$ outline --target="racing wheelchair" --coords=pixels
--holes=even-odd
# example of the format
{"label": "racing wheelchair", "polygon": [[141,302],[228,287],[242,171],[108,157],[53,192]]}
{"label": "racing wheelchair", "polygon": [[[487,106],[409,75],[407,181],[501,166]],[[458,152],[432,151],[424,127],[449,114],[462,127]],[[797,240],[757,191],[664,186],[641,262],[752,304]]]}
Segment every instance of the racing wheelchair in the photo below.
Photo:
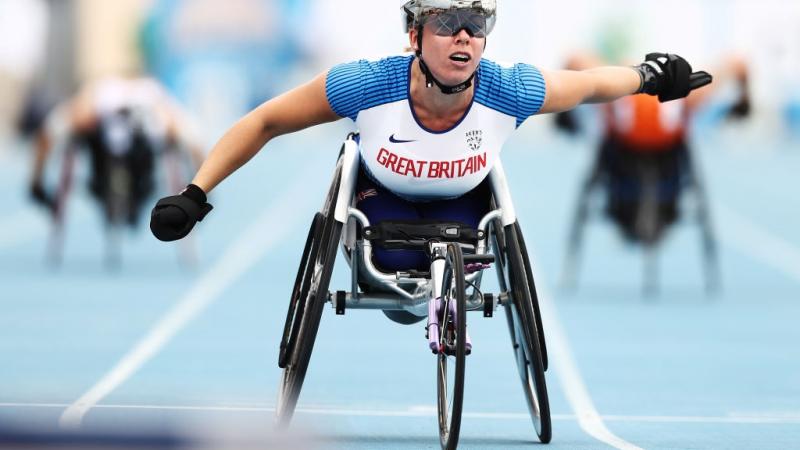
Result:
{"label": "racing wheelchair", "polygon": [[[53,265],[59,265],[63,258],[64,240],[68,200],[73,189],[77,158],[80,152],[86,153],[89,160],[89,171],[88,189],[100,208],[105,232],[105,264],[111,268],[119,268],[122,258],[122,239],[125,226],[135,228],[140,220],[142,207],[157,187],[157,163],[162,162],[164,183],[170,191],[178,191],[187,177],[184,169],[190,167],[190,163],[181,152],[177,144],[170,142],[163,136],[150,136],[145,132],[141,115],[128,108],[123,108],[103,118],[95,129],[73,136],[66,144],[52,208],[52,224],[47,253],[48,260]],[[196,259],[195,249],[190,241],[179,248],[179,256],[185,263],[193,265]]]}
{"label": "racing wheelchair", "polygon": [[[667,151],[658,153],[639,152],[614,138],[606,138],[600,147],[597,157],[580,191],[569,234],[569,240],[561,284],[567,287],[573,287],[577,284],[578,262],[581,251],[585,226],[595,211],[600,210],[617,226],[628,241],[642,246],[645,251],[643,289],[644,294],[655,294],[658,290],[658,252],[668,228],[678,221],[681,209],[687,209],[699,228],[702,248],[706,292],[713,293],[719,289],[719,269],[716,241],[712,227],[706,191],[699,173],[693,162],[686,142],[679,142]],[[605,206],[597,207],[596,194],[605,195]]]}
{"label": "racing wheelchair", "polygon": [[[547,444],[551,439],[551,419],[545,376],[548,362],[540,312],[531,267],[520,227],[515,215],[502,167],[498,161],[489,176],[492,194],[490,211],[481,220],[478,229],[470,229],[463,224],[439,222],[413,223],[384,221],[374,225],[354,206],[354,190],[359,167],[358,134],[350,134],[342,146],[332,181],[322,208],[313,217],[290,299],[283,335],[280,344],[278,365],[282,370],[276,412],[280,424],[288,425],[294,413],[308,367],[324,307],[329,302],[339,316],[349,309],[373,309],[408,312],[428,319],[427,333],[430,347],[437,360],[437,402],[440,443],[444,450],[456,448],[460,432],[466,361],[471,348],[466,331],[466,311],[478,311],[491,318],[499,306],[504,307],[514,356],[535,430],[540,441]],[[430,271],[383,272],[372,262],[372,250],[377,244],[386,248],[424,250],[430,258]],[[328,290],[336,256],[339,248],[350,267],[352,276],[349,290]],[[492,263],[498,277],[500,292],[496,295],[479,291],[482,273]],[[381,289],[363,289],[370,285]]]}

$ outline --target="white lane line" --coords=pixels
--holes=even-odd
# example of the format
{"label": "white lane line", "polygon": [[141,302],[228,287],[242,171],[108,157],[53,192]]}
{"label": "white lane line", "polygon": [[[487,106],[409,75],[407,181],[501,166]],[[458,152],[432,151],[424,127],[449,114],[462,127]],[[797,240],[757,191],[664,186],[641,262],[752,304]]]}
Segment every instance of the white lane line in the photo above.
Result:
{"label": "white lane line", "polygon": [[726,244],[751,257],[778,270],[793,279],[800,280],[800,251],[795,245],[772,233],[728,207],[718,203],[715,208],[719,217],[718,221],[722,237]]}
{"label": "white lane line", "polygon": [[24,208],[7,217],[0,219],[0,249],[21,243],[28,240],[47,233],[48,229],[49,219],[43,211],[37,211],[32,208]]}
{"label": "white lane line", "polygon": [[[750,424],[785,424],[789,425],[800,424],[800,414],[796,415],[763,415],[695,416],[603,415],[603,420],[614,422],[652,423]],[[373,409],[355,409],[322,407],[314,408],[298,408],[296,413],[312,415],[358,417],[398,417],[403,418],[432,417],[436,416],[435,407],[411,408],[405,410]],[[209,406],[163,405],[105,404],[97,404],[93,408],[111,410],[143,410],[214,412],[274,413],[276,408],[263,406]],[[527,412],[521,413],[497,412],[493,413],[471,412],[464,412],[463,417],[468,419],[511,420],[530,421],[530,416]],[[19,408],[60,409],[70,405],[63,403],[0,403],[0,408]],[[567,414],[553,414],[552,419],[562,421],[578,421],[578,416]]]}
{"label": "white lane line", "polygon": [[729,424],[800,424],[800,417],[779,417],[757,416],[753,417],[737,416],[632,416],[623,416],[613,415],[611,416],[603,416],[607,421],[624,422],[666,423],[678,423]]}
{"label": "white lane line", "polygon": [[78,428],[86,412],[129,378],[163,347],[177,332],[219,297],[222,292],[242,275],[287,234],[295,229],[300,213],[311,209],[309,196],[304,194],[308,179],[315,179],[309,171],[297,175],[296,182],[288,190],[279,192],[281,198],[253,222],[225,252],[217,262],[195,282],[190,291],[150,330],[148,334],[107,373],[104,377],[64,411],[59,420],[60,426],[66,428]]}
{"label": "white lane line", "polygon": [[[544,277],[534,269],[533,273],[536,284],[543,325],[546,330],[546,342],[549,360],[555,368],[558,375],[562,382],[564,393],[578,419],[579,425],[586,433],[598,440],[620,450],[641,450],[641,448],[614,435],[605,425],[602,417],[594,406],[586,386],[581,376],[570,347],[566,333],[561,324]],[[532,258],[535,253],[528,244],[529,253]]]}

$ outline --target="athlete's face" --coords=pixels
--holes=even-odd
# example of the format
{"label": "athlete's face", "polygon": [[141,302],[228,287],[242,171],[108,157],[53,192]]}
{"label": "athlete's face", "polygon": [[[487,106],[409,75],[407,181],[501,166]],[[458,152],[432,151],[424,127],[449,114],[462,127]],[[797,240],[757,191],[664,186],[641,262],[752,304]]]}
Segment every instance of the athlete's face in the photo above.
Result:
{"label": "athlete's face", "polygon": [[[465,29],[458,30],[455,35],[447,36],[441,36],[436,34],[430,21],[423,29],[423,36],[422,57],[436,78],[445,85],[454,85],[466,81],[476,70],[481,59],[485,43],[485,38],[474,37]],[[417,49],[417,30],[412,29],[409,36],[411,41],[412,48]]]}

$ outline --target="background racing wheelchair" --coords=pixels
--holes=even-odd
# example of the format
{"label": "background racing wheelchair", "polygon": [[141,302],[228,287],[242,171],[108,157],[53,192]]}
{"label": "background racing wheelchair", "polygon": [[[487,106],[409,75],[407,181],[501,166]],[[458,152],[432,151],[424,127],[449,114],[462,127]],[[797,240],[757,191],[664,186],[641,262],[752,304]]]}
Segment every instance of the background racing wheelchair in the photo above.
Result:
{"label": "background racing wheelchair", "polygon": [[[87,153],[89,161],[88,191],[100,206],[106,237],[106,264],[113,267],[119,265],[121,260],[122,232],[126,226],[134,228],[138,225],[143,206],[150,198],[158,184],[157,179],[160,158],[166,185],[169,190],[178,190],[188,177],[188,170],[196,164],[177,140],[163,132],[154,132],[153,118],[149,112],[135,107],[121,107],[98,118],[96,126],[71,136],[66,145],[56,190],[50,203],[53,225],[48,250],[48,259],[55,264],[60,263],[63,254],[66,214],[69,195],[72,191],[77,153],[83,151]],[[190,242],[181,246],[181,256],[190,264],[196,260],[194,249]]]}
{"label": "background racing wheelchair", "polygon": [[[340,316],[348,309],[373,309],[403,311],[428,319],[427,335],[437,360],[437,401],[440,441],[443,449],[456,449],[460,432],[466,361],[471,345],[467,340],[466,311],[479,311],[490,318],[498,306],[504,307],[516,363],[535,430],[540,441],[547,444],[551,439],[551,419],[544,373],[547,368],[547,355],[540,312],[530,263],[519,224],[516,218],[502,167],[498,161],[488,177],[492,193],[490,212],[483,217],[477,230],[454,222],[382,222],[371,225],[365,215],[353,206],[355,185],[359,167],[358,136],[351,133],[343,145],[323,207],[313,217],[292,292],[277,364],[283,369],[277,407],[278,420],[286,426],[291,420],[302,388],[325,304],[330,302]],[[372,263],[372,247],[425,250],[431,261],[429,271],[383,272]],[[328,290],[337,251],[339,247],[351,270],[351,284],[348,290]],[[496,295],[480,292],[483,270],[493,263],[501,291]]]}
{"label": "background racing wheelchair", "polygon": [[[627,241],[641,246],[644,250],[644,293],[651,294],[658,290],[658,254],[668,230],[683,217],[690,218],[699,225],[706,288],[709,293],[719,289],[719,265],[707,194],[693,155],[690,134],[695,117],[700,113],[717,125],[724,119],[740,120],[750,116],[749,66],[740,55],[730,55],[718,62],[714,83],[691,92],[686,98],[662,103],[656,97],[641,95],[625,97],[592,110],[580,109],[555,114],[555,123],[558,129],[574,135],[581,132],[590,116],[580,113],[595,111],[600,123],[601,134],[594,163],[581,187],[571,227],[561,284],[573,288],[576,283],[584,229],[593,212],[600,211],[613,222]],[[583,52],[569,56],[566,69],[582,70],[608,64],[596,55]],[[599,203],[597,197],[606,197]]]}
{"label": "background racing wheelchair", "polygon": [[[687,108],[682,100],[660,104],[655,97],[636,95],[605,106],[604,113],[606,130],[596,154],[595,160],[580,190],[570,230],[562,284],[572,288],[577,284],[578,261],[583,243],[584,230],[590,218],[598,212],[611,220],[627,241],[643,247],[645,256],[643,290],[647,295],[658,291],[658,254],[668,230],[683,216],[691,218],[699,226],[707,292],[717,291],[719,284],[719,269],[715,238],[712,227],[706,190],[690,151],[686,129],[688,125]],[[574,112],[564,112],[556,118],[558,127],[574,133]]]}

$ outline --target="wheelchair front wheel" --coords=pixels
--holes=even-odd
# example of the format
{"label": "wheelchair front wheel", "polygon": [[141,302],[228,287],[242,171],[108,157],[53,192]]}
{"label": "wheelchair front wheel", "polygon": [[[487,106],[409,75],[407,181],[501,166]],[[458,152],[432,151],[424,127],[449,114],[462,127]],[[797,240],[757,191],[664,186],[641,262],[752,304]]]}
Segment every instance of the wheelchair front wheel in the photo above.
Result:
{"label": "wheelchair front wheel", "polygon": [[545,366],[540,344],[543,340],[541,336],[540,320],[536,320],[537,309],[534,308],[532,291],[533,287],[529,282],[525,265],[525,254],[518,226],[514,224],[504,228],[500,237],[496,229],[493,242],[496,256],[496,269],[501,290],[509,295],[504,305],[515,357],[524,392],[535,430],[541,442],[547,443],[551,440],[552,432],[549,402],[544,374]]}
{"label": "wheelchair front wheel", "polygon": [[281,425],[287,425],[292,418],[307,370],[327,296],[343,224],[335,220],[334,209],[339,190],[342,165],[341,153],[334,176],[321,212],[316,213],[312,222],[302,256],[291,297],[279,353],[279,365],[283,370],[276,408],[276,414]]}
{"label": "wheelchair front wheel", "polygon": [[440,441],[443,450],[452,450],[457,448],[460,430],[463,400],[466,352],[466,288],[462,250],[457,244],[449,244],[446,252],[439,325],[439,351],[437,357],[437,398]]}
{"label": "wheelchair front wheel", "polygon": [[[307,257],[301,264],[298,274],[300,285],[296,287],[291,300],[282,342],[279,363],[284,369],[280,385],[276,413],[281,424],[286,425],[292,418],[307,370],[327,296],[338,244],[338,237],[341,232],[342,224],[334,220],[331,224],[322,224],[322,233],[312,236]],[[314,222],[325,218],[318,212]]]}
{"label": "wheelchair front wheel", "polygon": [[286,368],[289,358],[292,353],[299,329],[299,325],[305,309],[305,303],[298,300],[307,298],[311,278],[313,271],[309,269],[311,261],[315,261],[319,252],[319,240],[314,238],[322,233],[325,219],[321,213],[317,213],[313,218],[304,248],[290,300],[282,339],[280,344],[278,365],[281,369]]}

